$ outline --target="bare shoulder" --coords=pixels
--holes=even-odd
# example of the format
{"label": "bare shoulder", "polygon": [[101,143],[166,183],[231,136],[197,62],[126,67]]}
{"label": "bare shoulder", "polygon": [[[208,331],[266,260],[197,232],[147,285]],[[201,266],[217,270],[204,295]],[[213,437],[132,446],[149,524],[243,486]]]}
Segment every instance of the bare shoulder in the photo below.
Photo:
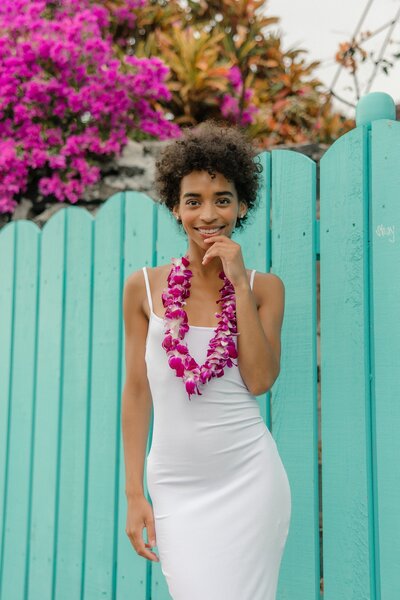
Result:
{"label": "bare shoulder", "polygon": [[265,273],[256,271],[256,276],[254,280],[254,289],[256,293],[263,297],[273,299],[274,295],[280,298],[284,296],[285,290],[284,284],[281,278],[277,275],[273,273]]}
{"label": "bare shoulder", "polygon": [[138,298],[138,295],[142,294],[145,285],[143,269],[139,269],[129,274],[125,281],[124,286],[124,296],[129,300],[133,301]]}
{"label": "bare shoulder", "polygon": [[[132,295],[136,296],[141,294],[143,300],[145,289],[145,281],[144,276],[143,269],[141,268],[129,274],[125,281],[124,289],[129,296]],[[154,278],[157,278],[163,274],[167,265],[163,265],[156,267],[146,267],[146,268],[150,281]]]}
{"label": "bare shoulder", "polygon": [[272,293],[277,292],[281,293],[284,292],[284,284],[281,278],[277,275],[273,273],[267,273],[257,272],[257,278],[259,286],[260,287],[268,292]]}
{"label": "bare shoulder", "polygon": [[168,273],[172,265],[168,264],[164,264],[166,265],[161,265],[153,267],[146,267],[147,273],[148,271],[149,279],[150,281],[159,279],[164,277],[165,273]]}
{"label": "bare shoulder", "polygon": [[129,291],[127,292],[134,291],[140,284],[141,280],[144,280],[143,270],[142,269],[138,269],[138,270],[131,272],[126,279],[124,287]]}
{"label": "bare shoulder", "polygon": [[[129,274],[125,281],[124,288],[124,307],[126,305],[128,314],[132,314],[132,311],[141,311],[148,318],[146,315],[145,303],[147,296],[146,294],[145,279],[143,268],[141,268]],[[156,267],[146,267],[150,286],[152,290],[157,289],[166,278],[169,265],[161,265]]]}
{"label": "bare shoulder", "polygon": [[123,300],[125,323],[128,327],[132,319],[133,315],[140,313],[142,309],[145,291],[145,287],[144,274],[142,268],[129,274],[124,283]]}
{"label": "bare shoulder", "polygon": [[285,287],[281,278],[277,275],[273,273],[267,273],[257,272],[257,275],[254,280],[254,290],[259,308],[267,306],[269,310],[273,310],[279,319],[283,317],[284,306],[285,302]]}
{"label": "bare shoulder", "polygon": [[148,328],[148,320],[143,309],[143,302],[145,291],[145,287],[143,270],[140,269],[131,273],[126,279],[124,284],[123,299],[123,312],[125,335],[125,349],[126,375],[125,388],[131,392],[136,392],[139,390],[145,390],[148,394],[148,385],[145,361],[145,351]]}

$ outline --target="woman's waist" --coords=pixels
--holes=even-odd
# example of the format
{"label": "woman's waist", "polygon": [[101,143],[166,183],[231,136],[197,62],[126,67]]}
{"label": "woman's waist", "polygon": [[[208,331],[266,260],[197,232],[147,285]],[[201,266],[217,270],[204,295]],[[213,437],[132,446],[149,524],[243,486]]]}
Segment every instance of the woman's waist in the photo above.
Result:
{"label": "woman's waist", "polygon": [[206,393],[202,395],[192,395],[190,401],[183,385],[177,385],[174,392],[152,393],[152,397],[154,416],[154,427],[177,435],[181,432],[196,432],[200,433],[208,431],[220,432],[224,430],[231,431],[245,430],[263,422],[258,401],[256,397],[238,390],[234,390],[227,394],[213,386],[211,381]]}
{"label": "woman's waist", "polygon": [[252,445],[265,435],[271,435],[260,414],[238,419],[233,418],[227,419],[208,419],[192,421],[182,420],[178,422],[169,423],[162,419],[154,418],[151,451],[162,460],[171,457],[178,458],[187,455],[197,460],[203,456],[218,455],[222,456],[236,451],[240,452]]}

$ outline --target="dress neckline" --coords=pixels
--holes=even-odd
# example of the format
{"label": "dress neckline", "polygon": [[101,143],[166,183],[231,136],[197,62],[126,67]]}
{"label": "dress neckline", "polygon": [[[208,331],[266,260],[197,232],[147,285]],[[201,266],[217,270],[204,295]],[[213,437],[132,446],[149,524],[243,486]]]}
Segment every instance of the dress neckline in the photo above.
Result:
{"label": "dress neckline", "polygon": [[[159,322],[164,324],[164,317],[161,317],[154,312],[149,283],[148,275],[146,266],[143,266],[142,271],[143,269],[145,280],[147,297],[149,305],[150,313],[150,321],[152,316],[154,320],[160,321]],[[216,331],[218,327],[218,323],[216,326],[195,326],[188,324],[190,329],[194,329],[208,331]],[[254,268],[251,273],[250,280],[250,289],[253,290],[253,284],[254,278],[256,271]]]}

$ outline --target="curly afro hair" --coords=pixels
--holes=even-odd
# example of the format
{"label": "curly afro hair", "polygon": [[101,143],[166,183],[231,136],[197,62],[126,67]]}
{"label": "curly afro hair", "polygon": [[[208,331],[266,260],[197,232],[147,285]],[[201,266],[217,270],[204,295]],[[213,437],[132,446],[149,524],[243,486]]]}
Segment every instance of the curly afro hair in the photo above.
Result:
{"label": "curly afro hair", "polygon": [[263,169],[260,160],[254,160],[257,154],[257,150],[241,129],[233,125],[228,125],[215,119],[208,119],[197,126],[184,129],[182,136],[165,147],[156,163],[155,189],[161,203],[165,204],[170,211],[180,200],[180,183],[182,178],[193,171],[207,171],[212,177],[217,171],[235,185],[239,201],[243,201],[247,207],[247,212],[242,218],[238,217],[236,228],[241,229],[248,217],[249,212],[256,207],[260,182],[260,174]]}

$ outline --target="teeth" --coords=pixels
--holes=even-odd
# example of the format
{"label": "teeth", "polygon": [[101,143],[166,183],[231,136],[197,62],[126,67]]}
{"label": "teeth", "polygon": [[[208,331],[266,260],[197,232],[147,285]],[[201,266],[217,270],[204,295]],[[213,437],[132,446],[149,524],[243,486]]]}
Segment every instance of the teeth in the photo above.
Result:
{"label": "teeth", "polygon": [[216,229],[209,230],[197,229],[202,233],[207,234],[211,234],[216,232],[219,231],[220,228],[216,228]]}

